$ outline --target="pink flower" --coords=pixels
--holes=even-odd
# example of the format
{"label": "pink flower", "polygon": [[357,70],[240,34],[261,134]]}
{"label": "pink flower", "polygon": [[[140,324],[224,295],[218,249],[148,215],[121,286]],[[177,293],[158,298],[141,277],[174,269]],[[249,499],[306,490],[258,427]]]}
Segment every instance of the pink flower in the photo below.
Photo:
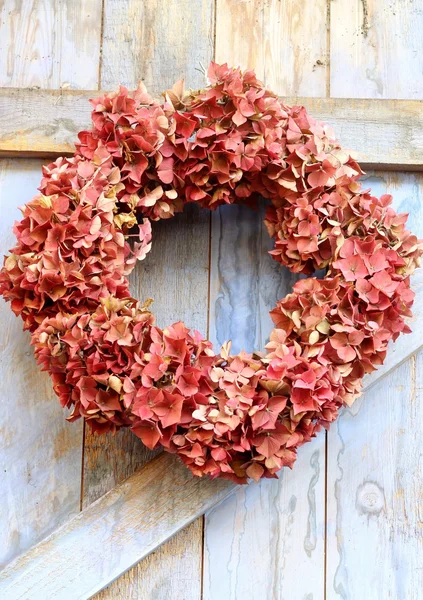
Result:
{"label": "pink flower", "polygon": [[339,358],[345,362],[349,362],[355,359],[357,355],[356,347],[361,344],[365,336],[364,332],[360,331],[354,331],[348,334],[344,333],[337,333],[329,339],[331,345],[336,351]]}

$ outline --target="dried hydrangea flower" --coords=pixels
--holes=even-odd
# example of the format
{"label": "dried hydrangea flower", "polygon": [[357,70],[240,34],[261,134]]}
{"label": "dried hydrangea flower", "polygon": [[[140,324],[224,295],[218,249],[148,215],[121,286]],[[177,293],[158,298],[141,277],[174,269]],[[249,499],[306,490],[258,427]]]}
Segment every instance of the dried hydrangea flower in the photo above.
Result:
{"label": "dried hydrangea flower", "polygon": [[[153,100],[142,85],[131,94],[125,88],[92,101],[92,130],[81,132],[73,158],[60,158],[44,168],[38,196],[22,208],[23,218],[13,227],[17,240],[0,273],[0,292],[31,333],[36,356],[41,368],[49,372],[62,405],[71,408],[70,421],[83,417],[94,432],[103,433],[127,426],[151,449],[159,445],[179,456],[195,475],[228,478],[241,483],[250,478],[274,477],[281,467],[294,465],[297,449],[336,419],[340,407],[351,404],[361,392],[363,376],[383,363],[389,342],[409,330],[404,319],[410,315],[414,295],[410,288],[410,277],[420,260],[423,244],[405,229],[406,215],[396,215],[388,195],[377,198],[359,184],[361,169],[351,154],[342,149],[328,126],[313,119],[302,106],[286,106],[257,80],[254,73],[211,63],[208,74],[210,85],[202,91],[184,91],[181,81],[165,93],[163,105]],[[271,201],[264,221],[275,244],[271,256],[294,272],[311,274],[317,269],[327,269],[326,277],[298,280],[291,293],[270,312],[275,325],[264,353],[231,355],[227,345],[216,355],[210,343],[178,322],[162,330],[156,326],[148,302],[142,306],[130,296],[127,276],[152,248],[151,220],[170,218],[190,201],[212,210],[225,203],[250,203],[262,196]]]}

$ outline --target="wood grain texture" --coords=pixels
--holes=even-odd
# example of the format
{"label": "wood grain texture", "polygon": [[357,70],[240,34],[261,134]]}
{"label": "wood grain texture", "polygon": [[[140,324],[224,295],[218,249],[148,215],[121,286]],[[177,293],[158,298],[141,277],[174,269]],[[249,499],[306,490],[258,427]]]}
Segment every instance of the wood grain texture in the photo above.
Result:
{"label": "wood grain texture", "polygon": [[[69,424],[46,375],[38,371],[29,342],[29,335],[22,333],[22,322],[13,315],[9,307],[1,299],[0,314],[0,365],[2,388],[2,410],[0,414],[1,477],[0,492],[0,563],[4,564],[36,543],[79,511],[83,436],[82,423]],[[3,0],[0,4],[0,85],[17,87],[34,86],[53,88],[63,86],[93,88],[98,86],[98,61],[100,50],[101,0],[50,1],[40,2],[33,0]],[[12,229],[13,221],[21,216],[17,208],[32,198],[41,178],[41,160],[2,160],[0,162],[0,252],[5,253],[15,244]],[[7,119],[7,113],[1,108],[1,123]]]}
{"label": "wood grain texture", "polygon": [[[38,598],[45,600],[84,600],[112,581],[127,569],[204,512],[213,504],[224,498],[235,486],[227,481],[194,478],[181,462],[165,452],[151,461],[125,482],[105,495],[42,542],[4,569],[0,576],[0,596],[9,600],[31,600]],[[164,575],[176,577],[177,571],[173,568]],[[189,589],[185,588],[187,594],[179,597],[190,598]],[[192,580],[196,574],[191,571]]]}
{"label": "wood grain texture", "polygon": [[254,68],[261,79],[271,88],[281,95],[326,96],[327,45],[326,26],[327,28],[326,0],[317,0],[311,2],[291,0],[217,0],[216,9],[216,47],[219,61],[245,68]]}
{"label": "wood grain texture", "polygon": [[213,56],[214,46],[214,2],[210,0],[168,0],[164,3],[159,0],[149,0],[145,2],[137,0],[105,0],[104,14],[103,57],[101,73],[102,85],[104,89],[113,89],[120,83],[134,88],[143,79],[150,92],[158,94],[172,85],[177,79],[185,78],[187,87],[200,87],[204,85],[204,76],[201,70],[201,64],[207,65]]}
{"label": "wood grain texture", "polygon": [[[231,497],[206,516],[205,537],[205,566],[203,584],[203,595],[206,600],[218,598],[233,600],[244,597],[254,600],[304,597],[314,590],[323,593],[324,558],[325,436],[321,434],[315,441],[300,450],[298,462],[292,471],[284,470],[279,480],[266,481],[237,489],[235,497]],[[263,224],[264,202],[256,212],[244,206],[225,206],[212,215],[211,279],[210,296],[210,338],[217,348],[226,340],[233,340],[233,351],[262,349],[272,328],[268,312],[275,304],[276,300],[286,295],[298,277],[290,273],[273,260],[268,253],[271,243]],[[308,575],[306,579],[300,576],[304,570]]]}
{"label": "wood grain texture", "polygon": [[[190,205],[182,215],[176,217],[170,222],[154,223],[152,251],[136,270],[132,279],[132,293],[142,300],[150,297],[154,298],[153,310],[161,327],[182,319],[190,327],[198,329],[205,334],[207,329],[208,284],[209,272],[209,213]],[[202,517],[135,567],[120,580],[98,595],[98,600],[121,598],[151,598],[165,600],[170,597],[199,600],[201,596],[201,565],[203,530]],[[152,458],[157,452],[148,451],[131,431],[120,431],[116,436],[95,436],[86,431],[84,459],[84,506],[99,497]],[[191,573],[191,583],[187,589],[187,573]],[[171,499],[175,490],[170,488],[167,493]]]}
{"label": "wood grain texture", "polygon": [[[397,212],[409,214],[408,226],[419,238],[423,240],[423,175],[419,173],[399,173],[383,171],[373,171],[363,178],[363,185],[371,188],[374,194],[379,196],[384,193],[392,194],[394,207]],[[365,382],[367,390],[383,375],[393,370],[411,355],[418,351],[423,345],[423,269],[419,269],[411,276],[412,288],[416,294],[413,309],[413,317],[408,322],[412,330],[411,334],[401,336],[395,343],[391,344],[384,364],[377,371],[366,377]]]}
{"label": "wood grain texture", "polygon": [[[212,57],[213,1],[207,0],[166,2],[166,11],[158,1],[145,2],[106,0],[105,5],[101,81],[102,87],[116,87],[120,81],[135,88],[141,78],[155,92],[165,89],[185,73],[190,85],[204,85],[204,76],[196,70],[200,61],[208,63]],[[183,213],[170,221],[155,223],[153,227],[153,247],[151,252],[134,273],[131,280],[132,294],[142,300],[154,298],[153,310],[159,325],[163,327],[181,319],[189,326],[207,335],[209,270],[210,214],[190,205]],[[188,600],[201,600],[203,519],[199,518],[155,552],[98,595],[97,600],[137,598],[163,600],[173,597]],[[153,456],[130,431],[121,431],[114,437],[99,438],[86,433],[84,472],[84,506],[131,474]],[[170,487],[166,492],[171,500],[175,491]]]}
{"label": "wood grain texture", "polygon": [[[277,481],[266,481],[240,488],[227,500],[206,516],[205,539],[205,563],[203,593],[205,600],[247,598],[252,600],[292,598],[322,597],[324,586],[325,482],[325,438],[324,434],[300,450],[298,462],[292,471],[284,470]],[[244,206],[222,207],[212,217],[212,235],[210,309],[211,340],[220,344],[229,339],[233,339],[233,351],[263,349],[273,325],[268,313],[277,300],[288,294],[298,277],[281,268],[268,254],[272,243],[263,224],[265,206],[262,202],[257,213]],[[262,71],[265,83],[284,86],[284,93],[291,94],[297,92],[303,78],[309,77],[310,65],[306,58],[326,46],[326,30],[320,29],[311,40],[309,18],[319,24],[326,15],[317,14],[323,3],[235,2],[219,2],[217,6],[217,61],[227,60],[225,53],[231,49],[230,60]],[[313,94],[324,93],[326,82],[324,65],[302,93]],[[297,54],[294,63],[286,58],[289,46]],[[280,74],[270,69],[269,64],[280,66]],[[266,55],[266,48],[272,48],[273,55]],[[298,18],[301,12],[305,13],[305,19]]]}
{"label": "wood grain texture", "polygon": [[300,450],[298,459],[292,471],[284,469],[279,480],[269,480],[240,487],[226,500],[206,515],[205,529],[204,600],[226,599],[271,600],[310,598],[322,599],[324,591],[324,552],[325,514],[324,510],[325,448],[323,434]]}
{"label": "wood grain texture", "polygon": [[291,273],[274,260],[268,253],[272,246],[272,242],[263,223],[265,208],[265,201],[259,203],[258,211],[245,206],[239,205],[221,207],[212,213],[211,274],[210,283],[210,338],[217,351],[225,341],[232,340],[232,352],[237,353],[243,349],[249,352],[263,349],[272,328],[272,322],[268,312],[275,304],[277,300],[283,297],[290,291],[298,276]]}
{"label": "wood grain texture", "polygon": [[328,509],[327,600],[353,600],[364,597],[368,600],[378,600],[385,598],[420,600],[423,587],[423,488],[422,475],[423,463],[421,422],[423,418],[423,355],[420,351],[417,357],[413,357],[382,380],[350,409],[346,409],[329,434],[328,471]]}
{"label": "wood grain texture", "polygon": [[335,97],[394,98],[421,99],[423,95],[422,61],[423,49],[423,38],[421,34],[423,26],[423,7],[421,2],[410,0],[338,0],[330,2],[330,94]]}
{"label": "wood grain texture", "polygon": [[[422,273],[418,271],[411,282],[418,293],[414,307],[413,334],[403,337],[390,348],[385,365],[365,382],[371,388],[350,410],[346,410],[328,436],[327,511],[328,516],[326,598],[330,600],[363,597],[373,600],[384,598],[419,599],[423,588],[422,565],[422,518],[421,461],[419,419],[422,404],[419,390],[422,364],[420,354],[417,363],[413,357],[403,364],[404,359],[421,345],[423,326],[421,307]],[[421,27],[423,12],[419,3],[396,1],[386,3],[379,0],[348,2],[338,0],[331,3],[331,93],[341,97],[350,95],[379,98],[423,98],[423,87],[421,73]],[[375,173],[368,180],[376,193],[393,192],[396,208],[411,213],[409,227],[422,237],[421,186],[420,175]],[[376,380],[383,372],[388,373],[385,378]]]}
{"label": "wood grain texture", "polygon": [[[381,598],[402,598],[419,599],[423,583],[423,573],[420,568],[423,557],[423,490],[414,483],[420,477],[423,458],[420,448],[419,418],[423,411],[423,396],[415,391],[421,387],[423,353],[412,356],[422,345],[423,316],[422,311],[423,274],[420,269],[412,278],[412,287],[417,293],[411,322],[412,334],[402,337],[390,348],[384,366],[365,379],[366,393],[350,409],[346,409],[328,434],[327,513],[327,599],[353,600],[372,581],[366,600],[377,600]],[[420,174],[393,173],[376,171],[364,179],[376,194],[387,192],[393,194],[395,210],[410,213],[409,225],[419,237],[423,236],[423,209],[421,201],[423,181]]]}
{"label": "wood grain texture", "polygon": [[[282,99],[289,105],[297,104],[304,105],[311,115],[332,125],[338,138],[345,148],[354,149],[359,160],[364,166],[418,171],[423,169],[423,102],[418,100],[371,100],[331,99],[288,96]],[[99,95],[99,91],[77,91],[65,90],[55,91],[16,89],[0,89],[0,114],[3,118],[0,123],[0,156],[41,156],[73,153],[77,132],[90,126],[90,106],[88,100]],[[169,85],[168,81],[161,89]]]}
{"label": "wood grain texture", "polygon": [[147,556],[138,566],[131,569],[121,576],[107,588],[95,595],[96,600],[167,600],[171,599],[196,600],[201,598],[203,522],[203,518],[197,518],[194,522],[184,528],[166,542],[155,552]]}
{"label": "wood grain texture", "polygon": [[[158,325],[163,327],[182,319],[189,328],[197,329],[205,335],[207,330],[207,319],[209,264],[209,224],[210,216],[207,211],[201,211],[195,206],[187,206],[183,214],[176,216],[172,221],[153,223],[153,248],[149,255],[135,270],[130,279],[132,295],[143,301],[150,297],[154,299],[153,309]],[[157,453],[149,451],[133,433],[123,428],[114,435],[109,434],[102,436],[92,435],[87,428],[84,462],[83,506],[86,506],[129,476]]]}
{"label": "wood grain texture", "polygon": [[97,88],[100,50],[102,0],[1,0],[0,5],[0,86],[15,87],[59,88],[63,86],[82,89]]}
{"label": "wood grain texture", "polygon": [[[325,491],[325,452],[324,435],[320,435],[316,440],[300,449],[298,460],[292,472],[284,470],[279,481],[264,482],[243,487],[206,516],[204,591],[205,600],[220,598],[231,600],[246,597],[252,600],[313,597],[319,599],[324,597]],[[212,218],[211,307],[211,338],[218,346],[228,339],[234,340],[234,351],[262,348],[272,327],[267,311],[292,288],[295,277],[273,261],[267,253],[270,243],[262,221],[264,208],[262,204],[258,213],[242,206],[221,208]],[[423,179],[421,174],[402,174],[378,171],[369,174],[365,179],[365,185],[371,187],[375,194],[393,193],[396,211],[410,213],[410,228],[423,238],[423,206],[421,202]],[[417,294],[412,323],[413,333],[403,337],[390,348],[385,365],[365,380],[365,388],[384,386],[381,377],[404,361],[422,345],[421,334],[423,323],[423,274],[419,270],[413,278],[413,287]],[[362,436],[357,428],[357,439],[367,438],[368,432]]]}
{"label": "wood grain texture", "polygon": [[[0,375],[1,385],[0,438],[0,530],[0,568],[46,536],[57,527],[79,511],[82,447],[82,423],[69,424],[65,419],[65,414],[53,391],[49,377],[38,369],[30,346],[28,333],[22,331],[22,321],[13,314],[9,305],[0,299]],[[15,220],[21,218],[17,207],[34,196],[40,178],[41,160],[25,160],[15,161],[0,159],[0,255],[5,254],[16,242],[11,228]]]}

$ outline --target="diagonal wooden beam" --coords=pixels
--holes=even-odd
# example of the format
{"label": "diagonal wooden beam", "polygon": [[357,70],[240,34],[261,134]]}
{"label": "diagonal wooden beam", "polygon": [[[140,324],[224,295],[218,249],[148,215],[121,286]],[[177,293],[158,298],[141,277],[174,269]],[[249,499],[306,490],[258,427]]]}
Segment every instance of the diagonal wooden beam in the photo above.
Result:
{"label": "diagonal wooden beam", "polygon": [[[223,480],[198,479],[192,476],[186,467],[173,456],[164,453],[151,461],[139,471],[91,505],[40,543],[8,565],[0,574],[0,597],[9,600],[29,600],[36,597],[45,600],[85,600],[105,587],[183,528],[231,494],[238,486]],[[412,344],[399,346],[394,358],[367,379],[365,389],[373,385],[393,368],[405,360],[417,350],[417,339]]]}
{"label": "diagonal wooden beam", "polygon": [[[284,98],[288,104],[303,104],[313,116],[332,125],[344,147],[357,150],[357,156],[364,166],[406,170],[423,170],[423,101],[415,100],[336,99],[311,98]],[[102,93],[97,91],[21,89],[1,88],[0,93],[0,156],[53,156],[72,153],[77,132],[90,126],[90,111],[89,98],[97,97]]]}
{"label": "diagonal wooden beam", "polygon": [[29,600],[35,598],[46,600],[85,600],[102,589],[184,527],[224,498],[234,489],[235,485],[223,480],[212,481],[193,477],[185,466],[173,456],[164,453],[151,461],[122,484],[110,491],[39,544],[7,566],[0,574],[0,597],[9,600]]}

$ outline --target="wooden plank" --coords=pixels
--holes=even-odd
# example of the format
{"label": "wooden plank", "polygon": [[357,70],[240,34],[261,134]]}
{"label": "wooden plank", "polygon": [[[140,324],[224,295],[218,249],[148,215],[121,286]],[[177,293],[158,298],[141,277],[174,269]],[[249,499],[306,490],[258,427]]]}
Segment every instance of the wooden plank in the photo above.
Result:
{"label": "wooden plank", "polygon": [[[414,425],[418,420],[419,383],[414,379],[415,358],[401,365],[405,358],[419,346],[423,324],[421,309],[422,274],[419,270],[411,282],[417,293],[414,309],[413,334],[403,337],[391,348],[382,371],[389,374],[376,384],[374,377],[380,377],[380,369],[367,380],[370,391],[344,414],[328,434],[327,512],[328,520],[326,597],[332,599],[362,597],[364,588],[369,600],[381,598],[418,598],[422,589],[421,490],[417,482],[421,469],[419,430]],[[392,97],[423,98],[420,58],[422,11],[416,4],[394,0],[388,3],[378,0],[367,2],[341,0],[331,4],[331,93],[338,96]],[[422,233],[421,184],[420,175],[375,173],[369,182],[377,193],[386,190],[393,193],[397,209],[411,212],[410,228],[421,237]],[[421,367],[421,355],[417,361]]]}
{"label": "wooden plank", "polygon": [[[279,480],[265,481],[237,489],[236,493],[206,516],[203,596],[205,600],[247,598],[252,600],[289,598],[322,597],[324,586],[325,481],[325,438],[324,434],[300,450],[298,462],[292,471],[283,470]],[[263,202],[257,212],[242,206],[221,208],[212,218],[211,291],[211,339],[219,344],[232,338],[234,352],[244,349],[248,351],[263,349],[273,325],[268,312],[278,300],[287,294],[298,277],[281,268],[268,254],[272,243],[262,222],[265,208]],[[283,2],[235,2],[218,0],[217,8],[217,60],[225,61],[227,52],[232,63],[256,68],[268,86],[281,86],[283,93],[325,94],[326,76],[324,64],[312,73],[310,61],[326,55],[325,2],[307,3]],[[279,73],[272,69],[271,64],[281,66]],[[316,28],[313,36],[310,30],[315,22]],[[307,77],[310,82],[308,87],[303,85]]]}
{"label": "wooden plank", "polygon": [[[213,0],[197,0],[193,3],[173,0],[166,3],[166,9],[156,0],[145,3],[132,0],[105,0],[101,86],[113,88],[121,81],[134,89],[142,77],[155,93],[170,86],[177,78],[186,75],[190,85],[203,85],[205,77],[196,70],[200,61],[207,64],[212,57],[213,11]],[[169,221],[156,223],[153,227],[153,250],[132,275],[131,286],[133,295],[141,299],[154,298],[153,310],[159,325],[165,326],[179,320],[207,334],[210,225],[210,215],[194,206],[188,206],[184,213]],[[97,600],[137,597],[152,597],[156,600],[166,600],[171,597],[187,600],[201,600],[203,519],[199,518],[155,552],[98,595]],[[136,468],[146,463],[155,453],[149,452],[131,431],[121,431],[117,436],[102,438],[86,434],[83,501],[85,506],[134,472]],[[173,489],[166,491],[172,497]],[[181,29],[182,17],[185,25]]]}
{"label": "wooden plank", "polygon": [[206,0],[167,0],[165,4],[159,0],[150,0],[144,3],[137,0],[105,0],[104,10],[103,60],[101,72],[102,89],[114,89],[121,83],[132,88],[136,87],[139,81],[143,80],[151,93],[158,94],[172,85],[177,79],[184,78],[188,87],[200,87],[204,85],[204,76],[201,70],[201,64],[208,65],[214,53],[214,1]]}
{"label": "wooden plank", "polygon": [[[132,293],[141,299],[156,298],[152,308],[161,326],[183,319],[188,326],[196,328],[203,332],[207,331],[208,282],[209,266],[209,214],[195,206],[191,206],[173,220],[155,223],[153,234],[153,250],[136,270],[132,282]],[[199,600],[201,596],[203,521],[201,517],[154,553],[137,565],[124,577],[99,594],[97,600],[125,598],[131,593],[143,597],[154,590],[154,599],[165,600],[170,597]],[[84,465],[84,506],[92,501],[134,472],[137,467],[143,465],[155,454],[145,448],[139,439],[130,431],[123,431],[114,436],[95,436],[86,431]],[[171,499],[175,490],[170,488],[167,493]],[[190,572],[190,584],[187,588],[187,576]]]}
{"label": "wooden plank", "polygon": [[230,65],[255,69],[259,78],[264,81],[271,89],[284,96],[326,96],[327,60],[328,53],[326,32],[327,22],[326,0],[316,0],[312,2],[300,2],[293,0],[217,0],[216,9],[216,48],[220,62],[226,62]]}
{"label": "wooden plank", "polygon": [[206,515],[205,527],[204,600],[245,598],[249,600],[278,600],[284,598],[323,598],[325,517],[324,508],[325,454],[324,433],[300,449],[298,459],[292,471],[284,469],[279,480],[269,480],[240,487],[227,499]]}
{"label": "wooden plank", "polygon": [[423,418],[423,354],[419,353],[395,370],[344,413],[329,435],[328,468],[328,564],[326,597],[331,600],[361,598],[365,589],[365,600],[378,600],[382,598],[420,599],[423,586],[423,491],[422,478],[423,458],[422,451],[423,437],[420,425]]}
{"label": "wooden plank", "polygon": [[[2,410],[0,415],[1,447],[0,526],[2,533],[0,544],[0,564],[5,564],[40,540],[79,511],[83,435],[82,422],[73,426],[66,422],[64,413],[46,375],[39,373],[29,343],[28,335],[22,332],[22,322],[13,315],[9,307],[2,300],[0,308],[1,333],[0,338],[0,366],[2,386]],[[63,86],[94,88],[98,86],[98,61],[100,50],[101,0],[78,0],[70,2],[4,0],[0,4],[0,85],[17,87],[36,86],[53,88]],[[12,228],[13,220],[21,218],[17,207],[32,199],[41,178],[41,161],[37,160],[0,160],[0,252],[5,254],[15,243]],[[5,111],[1,110],[1,122],[6,118]]]}
{"label": "wooden plank", "polygon": [[69,2],[26,0],[3,0],[0,5],[0,87],[68,88],[92,89],[97,87],[98,81],[101,29],[102,0],[73,0]]}
{"label": "wooden plank", "polygon": [[423,26],[423,13],[421,3],[401,0],[339,0],[330,3],[331,79],[330,83],[331,95],[336,97],[391,98],[422,99],[423,95],[422,61],[423,49],[423,38],[421,34]]}
{"label": "wooden plank", "polygon": [[[197,516],[204,513],[212,504],[225,498],[235,485],[226,481],[194,478],[181,462],[165,452],[151,461],[125,482],[105,495],[54,533],[50,537],[8,566],[0,575],[0,596],[9,600],[29,600],[35,598],[46,600],[84,600],[94,594],[193,520]],[[172,571],[164,573],[167,577],[177,575]]]}
{"label": "wooden plank", "polygon": [[[288,104],[303,104],[314,117],[331,124],[344,147],[354,149],[358,158],[365,167],[378,166],[382,168],[410,170],[422,170],[423,134],[423,102],[416,100],[364,100],[312,98],[289,96],[283,99]],[[72,153],[78,131],[90,126],[90,107],[88,100],[99,95],[98,91],[76,91],[66,90],[54,91],[15,89],[0,89],[0,156],[42,156]]]}
{"label": "wooden plank", "polygon": [[[386,193],[392,194],[394,199],[393,206],[398,213],[409,213],[408,227],[421,239],[423,239],[423,204],[421,200],[423,196],[423,174],[417,173],[399,173],[383,171],[375,171],[370,173],[364,179],[364,185],[370,187],[375,195]],[[385,374],[394,369],[423,346],[422,332],[423,328],[423,269],[419,269],[412,275],[412,288],[416,294],[413,309],[413,317],[408,321],[412,330],[411,334],[401,336],[395,343],[391,344],[385,361],[384,365],[365,379],[367,390]]]}
{"label": "wooden plank", "polygon": [[[95,595],[95,600],[112,600],[145,599],[158,600],[181,599],[186,600],[197,599],[201,597],[202,551],[203,518],[197,518],[194,522],[185,527],[161,546],[157,551],[147,556],[138,566],[131,569],[122,575],[107,588]],[[173,492],[169,490],[169,495]]]}
{"label": "wooden plank", "polygon": [[[16,318],[3,299],[0,304],[0,372],[2,409],[0,413],[0,471],[1,475],[0,496],[0,568],[49,534],[56,528],[79,511],[82,446],[82,423],[71,424],[65,421],[65,414],[53,391],[49,377],[44,373],[40,373],[34,358],[28,334],[22,331],[22,321]],[[16,243],[11,227],[20,214],[17,207],[33,196],[40,179],[41,161],[0,159],[0,255],[5,253]]]}

